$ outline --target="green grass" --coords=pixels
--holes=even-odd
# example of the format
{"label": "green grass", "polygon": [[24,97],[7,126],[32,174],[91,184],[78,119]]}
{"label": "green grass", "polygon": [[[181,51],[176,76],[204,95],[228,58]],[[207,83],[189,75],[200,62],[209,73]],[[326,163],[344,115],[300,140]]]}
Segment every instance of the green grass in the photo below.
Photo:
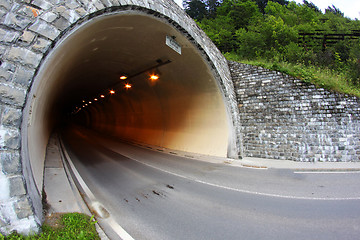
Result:
{"label": "green grass", "polygon": [[292,64],[284,62],[271,62],[264,60],[248,60],[240,59],[237,55],[233,54],[225,54],[225,56],[228,60],[240,62],[251,65],[259,66],[268,69],[280,72],[295,77],[304,81],[325,89],[355,96],[360,97],[360,86],[354,86],[349,79],[345,71],[336,71],[325,68],[321,68],[313,66],[309,66],[301,64]]}
{"label": "green grass", "polygon": [[66,239],[71,240],[75,239],[80,240],[96,240],[100,239],[96,231],[95,226],[95,222],[93,218],[83,214],[75,213],[69,213],[61,216],[59,226],[50,226],[45,223],[42,227],[42,232],[37,235],[27,236],[23,236],[17,233],[13,233],[9,236],[5,237],[0,234],[0,240],[59,240]]}

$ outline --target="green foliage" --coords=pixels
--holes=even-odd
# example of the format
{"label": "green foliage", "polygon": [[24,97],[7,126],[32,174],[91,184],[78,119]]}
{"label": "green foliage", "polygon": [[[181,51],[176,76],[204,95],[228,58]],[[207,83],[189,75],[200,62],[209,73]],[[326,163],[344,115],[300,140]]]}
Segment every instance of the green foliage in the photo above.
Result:
{"label": "green foliage", "polygon": [[[326,73],[331,74],[332,79],[337,78],[340,83],[346,82],[350,87],[341,88],[329,79],[329,83],[322,82],[316,84],[338,91],[342,89],[360,88],[360,39],[348,36],[353,30],[360,31],[360,21],[344,17],[341,11],[333,6],[329,7],[326,13],[322,13],[313,3],[305,1],[301,4],[280,0],[273,1],[263,0],[223,0],[217,7],[216,14],[212,17],[207,16],[198,21],[199,26],[203,29],[225,55],[240,60],[260,60],[275,63],[271,68],[287,72],[289,68],[277,67],[289,64],[300,67],[292,67],[291,73],[299,76],[306,81],[316,82]],[[323,69],[322,74],[309,74],[309,69]],[[301,68],[308,68],[305,72]]]}
{"label": "green foliage", "polygon": [[198,20],[199,20],[203,19],[206,15],[207,14],[206,5],[203,1],[199,0],[192,0],[188,2],[186,2],[186,6],[185,10],[188,15],[192,18]]}
{"label": "green foliage", "polygon": [[95,222],[93,218],[83,214],[75,213],[69,213],[63,215],[61,219],[61,223],[62,227],[58,228],[53,227],[45,225],[42,228],[42,233],[38,235],[28,236],[23,236],[17,233],[13,233],[9,236],[5,237],[0,234],[0,240],[60,240],[64,239],[90,240],[98,240],[100,239],[96,231],[95,226]]}
{"label": "green foliage", "polygon": [[321,68],[313,66],[313,65],[293,64],[285,62],[270,62],[263,59],[259,59],[251,61],[247,60],[242,60],[236,57],[236,55],[227,53],[225,56],[228,60],[236,61],[240,61],[247,64],[258,66],[268,69],[281,72],[295,77],[300,79],[306,82],[314,84],[318,87],[329,89],[334,91],[348,94],[360,97],[360,88],[348,81],[346,73],[343,73],[326,68]]}

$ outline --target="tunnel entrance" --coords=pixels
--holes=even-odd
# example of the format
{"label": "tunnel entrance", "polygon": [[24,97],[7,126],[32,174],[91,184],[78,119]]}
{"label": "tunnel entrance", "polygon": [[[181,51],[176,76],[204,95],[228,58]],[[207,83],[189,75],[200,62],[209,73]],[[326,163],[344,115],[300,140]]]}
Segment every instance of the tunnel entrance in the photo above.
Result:
{"label": "tunnel entrance", "polygon": [[[24,173],[30,196],[33,200],[35,211],[40,212],[42,206],[36,206],[40,200],[43,187],[43,176],[46,148],[51,134],[54,130],[70,121],[109,136],[124,140],[142,143],[169,149],[222,157],[234,157],[237,148],[235,140],[234,120],[231,115],[219,74],[210,59],[199,49],[201,45],[196,45],[190,35],[180,31],[163,18],[137,10],[124,10],[119,12],[102,14],[75,27],[58,42],[41,65],[32,84],[23,113],[22,138],[22,153],[24,165]],[[150,74],[156,74],[159,79],[151,79]]]}

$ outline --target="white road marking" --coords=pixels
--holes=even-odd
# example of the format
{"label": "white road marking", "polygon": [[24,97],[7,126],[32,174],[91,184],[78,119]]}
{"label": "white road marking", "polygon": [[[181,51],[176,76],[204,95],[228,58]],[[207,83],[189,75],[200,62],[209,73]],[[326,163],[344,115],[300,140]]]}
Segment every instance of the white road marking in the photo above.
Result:
{"label": "white road marking", "polygon": [[139,163],[160,171],[179,177],[188,180],[207,185],[232,191],[243,193],[258,195],[263,196],[282,198],[290,199],[309,200],[319,200],[334,201],[355,200],[360,200],[360,197],[355,197],[335,198],[307,197],[293,196],[276,194],[266,193],[241,189],[230,187],[225,186],[207,182],[194,178],[192,178],[179,174],[166,170],[162,169],[152,165],[129,157],[131,159]]}
{"label": "white road marking", "polygon": [[293,173],[300,174],[359,174],[360,172],[360,171],[296,171]]}
{"label": "white road marking", "polygon": [[[100,205],[102,206],[96,199],[94,195],[89,188],[79,173],[71,160],[71,159],[66,150],[63,146],[62,140],[60,138],[61,144],[61,146],[67,160],[75,176],[82,188],[85,193],[90,200],[92,206],[96,206]],[[103,218],[103,219],[113,230],[122,240],[136,240],[133,238],[110,216],[111,217]],[[99,213],[101,212],[100,210]]]}

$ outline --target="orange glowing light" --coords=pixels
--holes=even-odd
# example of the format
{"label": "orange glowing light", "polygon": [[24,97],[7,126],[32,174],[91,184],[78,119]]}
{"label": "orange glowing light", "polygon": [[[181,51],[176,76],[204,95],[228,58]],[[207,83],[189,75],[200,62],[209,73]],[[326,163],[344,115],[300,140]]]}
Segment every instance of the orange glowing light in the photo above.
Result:
{"label": "orange glowing light", "polygon": [[114,90],[110,90],[109,93],[111,94],[115,94],[115,91]]}
{"label": "orange glowing light", "polygon": [[127,89],[129,89],[133,86],[131,84],[127,83],[126,82],[125,87]]}
{"label": "orange glowing light", "polygon": [[88,106],[88,104],[85,104],[85,106]]}
{"label": "orange glowing light", "polygon": [[89,105],[90,104],[93,102],[89,101]]}
{"label": "orange glowing light", "polygon": [[125,75],[121,76],[120,77],[121,80],[126,80],[127,78],[127,76]]}
{"label": "orange glowing light", "polygon": [[105,98],[105,96],[104,95],[100,95],[101,98]]}
{"label": "orange glowing light", "polygon": [[97,97],[96,99],[95,97],[94,101],[98,101]]}
{"label": "orange glowing light", "polygon": [[150,80],[155,81],[159,79],[159,76],[155,74],[151,74],[153,75],[150,75]]}
{"label": "orange glowing light", "polygon": [[85,100],[81,101],[85,103]]}

